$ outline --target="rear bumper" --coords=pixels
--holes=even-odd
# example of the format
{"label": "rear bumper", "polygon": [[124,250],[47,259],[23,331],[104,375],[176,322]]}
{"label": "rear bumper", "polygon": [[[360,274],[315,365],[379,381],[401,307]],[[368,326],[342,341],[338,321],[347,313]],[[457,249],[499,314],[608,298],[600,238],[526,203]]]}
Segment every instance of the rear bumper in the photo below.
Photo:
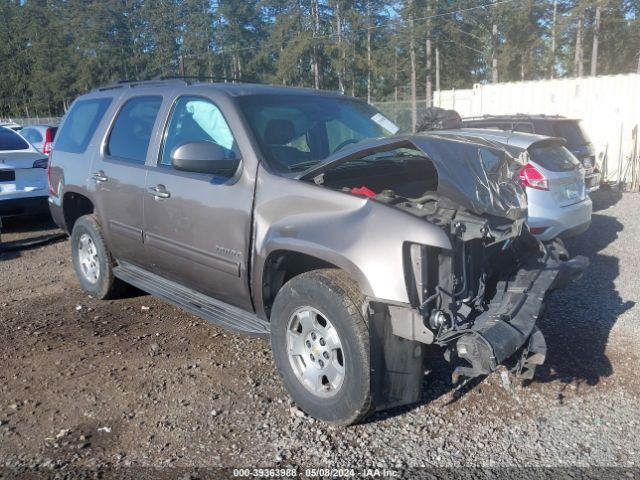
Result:
{"label": "rear bumper", "polygon": [[47,208],[47,196],[12,196],[12,198],[4,198],[0,195],[0,216],[4,216],[27,215],[45,212]]}
{"label": "rear bumper", "polygon": [[567,261],[561,259],[567,258],[567,254],[561,242],[557,241],[544,248],[540,255],[531,255],[515,277],[500,283],[498,290],[488,309],[477,318],[472,328],[457,340],[456,349],[458,357],[468,362],[469,366],[458,367],[454,375],[472,377],[489,374],[503,363],[532,377],[535,366],[542,363],[546,354],[546,347],[542,334],[536,329],[536,323],[543,310],[544,301],[548,293],[567,284],[581,275],[589,263],[587,258],[579,256]]}
{"label": "rear bumper", "polygon": [[529,208],[528,218],[527,222],[530,228],[546,227],[546,230],[541,234],[535,236],[542,241],[549,241],[557,237],[567,238],[585,232],[590,225],[592,212],[592,201],[588,196],[586,199],[578,203],[564,207],[553,206],[549,207],[531,202]]}

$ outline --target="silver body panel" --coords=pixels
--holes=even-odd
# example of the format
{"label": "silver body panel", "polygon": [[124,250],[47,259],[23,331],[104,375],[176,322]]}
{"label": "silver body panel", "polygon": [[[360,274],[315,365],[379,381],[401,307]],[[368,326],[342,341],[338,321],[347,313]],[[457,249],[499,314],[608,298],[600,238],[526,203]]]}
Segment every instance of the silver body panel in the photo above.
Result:
{"label": "silver body panel", "polygon": [[[539,228],[546,227],[544,233],[535,235],[542,241],[547,241],[557,237],[573,236],[584,232],[590,224],[592,211],[592,202],[588,195],[589,192],[585,186],[585,172],[583,168],[570,171],[558,172],[549,170],[533,160],[529,160],[549,181],[549,191],[526,187],[528,203],[528,218],[527,222],[530,228]],[[482,138],[501,143],[520,151],[526,151],[541,142],[562,145],[566,144],[564,139],[533,134],[492,129],[470,128],[456,130],[444,131],[470,138]]]}

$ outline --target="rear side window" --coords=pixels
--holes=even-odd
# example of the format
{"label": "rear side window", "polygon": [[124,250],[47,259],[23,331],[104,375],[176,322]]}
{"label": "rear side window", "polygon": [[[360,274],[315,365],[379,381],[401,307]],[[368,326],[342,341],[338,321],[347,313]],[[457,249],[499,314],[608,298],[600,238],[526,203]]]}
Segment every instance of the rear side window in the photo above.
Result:
{"label": "rear side window", "polygon": [[12,130],[0,126],[0,151],[23,150],[29,149],[29,144],[19,135]]}
{"label": "rear side window", "polygon": [[533,161],[548,170],[556,172],[570,171],[576,169],[581,163],[563,146],[555,144],[557,145],[550,145],[534,147],[529,149],[530,156]]}
{"label": "rear side window", "polygon": [[162,102],[162,96],[146,96],[133,98],[127,101],[119,112],[110,134],[107,146],[107,155],[137,163],[145,162],[150,141],[156,118]]}
{"label": "rear side window", "polygon": [[590,144],[591,143],[586,133],[581,127],[580,123],[576,121],[564,121],[555,123],[554,127],[555,127],[556,136],[566,139],[567,145],[570,149]]}
{"label": "rear side window", "polygon": [[33,143],[43,142],[43,137],[39,131],[33,128],[26,128],[21,131],[21,135],[30,142]]}
{"label": "rear side window", "polygon": [[62,151],[72,153],[83,153],[86,149],[92,138],[99,123],[102,119],[112,100],[111,98],[97,98],[99,99],[83,100],[75,102],[68,113],[57,137],[55,147],[56,151]]}

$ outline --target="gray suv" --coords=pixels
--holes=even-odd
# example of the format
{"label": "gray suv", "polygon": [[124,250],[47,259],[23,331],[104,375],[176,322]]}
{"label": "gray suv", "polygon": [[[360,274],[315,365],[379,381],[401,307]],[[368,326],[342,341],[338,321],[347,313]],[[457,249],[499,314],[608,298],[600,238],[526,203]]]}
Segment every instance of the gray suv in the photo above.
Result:
{"label": "gray suv", "polygon": [[536,325],[546,294],[581,274],[588,261],[580,256],[570,260],[560,241],[544,246],[526,230],[526,197],[517,175],[521,166],[499,144],[478,138],[459,138],[454,134],[398,135],[394,124],[366,103],[336,94],[303,89],[233,84],[192,84],[181,79],[152,82],[129,82],[102,88],[76,99],[63,121],[50,162],[50,208],[56,223],[70,234],[73,261],[82,289],[94,298],[114,298],[126,284],[134,285],[220,326],[246,334],[270,336],[275,363],[286,387],[299,407],[314,417],[336,424],[356,423],[372,411],[419,401],[424,381],[424,352],[429,346],[440,345],[454,366],[453,379],[489,374],[502,365],[527,379],[545,358],[546,344]]}

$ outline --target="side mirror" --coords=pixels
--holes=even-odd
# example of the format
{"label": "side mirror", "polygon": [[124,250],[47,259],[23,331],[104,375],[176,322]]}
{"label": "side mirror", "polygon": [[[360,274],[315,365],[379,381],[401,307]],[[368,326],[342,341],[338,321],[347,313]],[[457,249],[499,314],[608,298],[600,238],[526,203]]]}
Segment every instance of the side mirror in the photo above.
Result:
{"label": "side mirror", "polygon": [[177,147],[171,152],[171,164],[177,170],[198,173],[225,175],[230,175],[234,173],[237,167],[238,159],[233,158],[231,159],[227,158],[228,151],[216,143],[205,141],[199,141],[183,144]]}

